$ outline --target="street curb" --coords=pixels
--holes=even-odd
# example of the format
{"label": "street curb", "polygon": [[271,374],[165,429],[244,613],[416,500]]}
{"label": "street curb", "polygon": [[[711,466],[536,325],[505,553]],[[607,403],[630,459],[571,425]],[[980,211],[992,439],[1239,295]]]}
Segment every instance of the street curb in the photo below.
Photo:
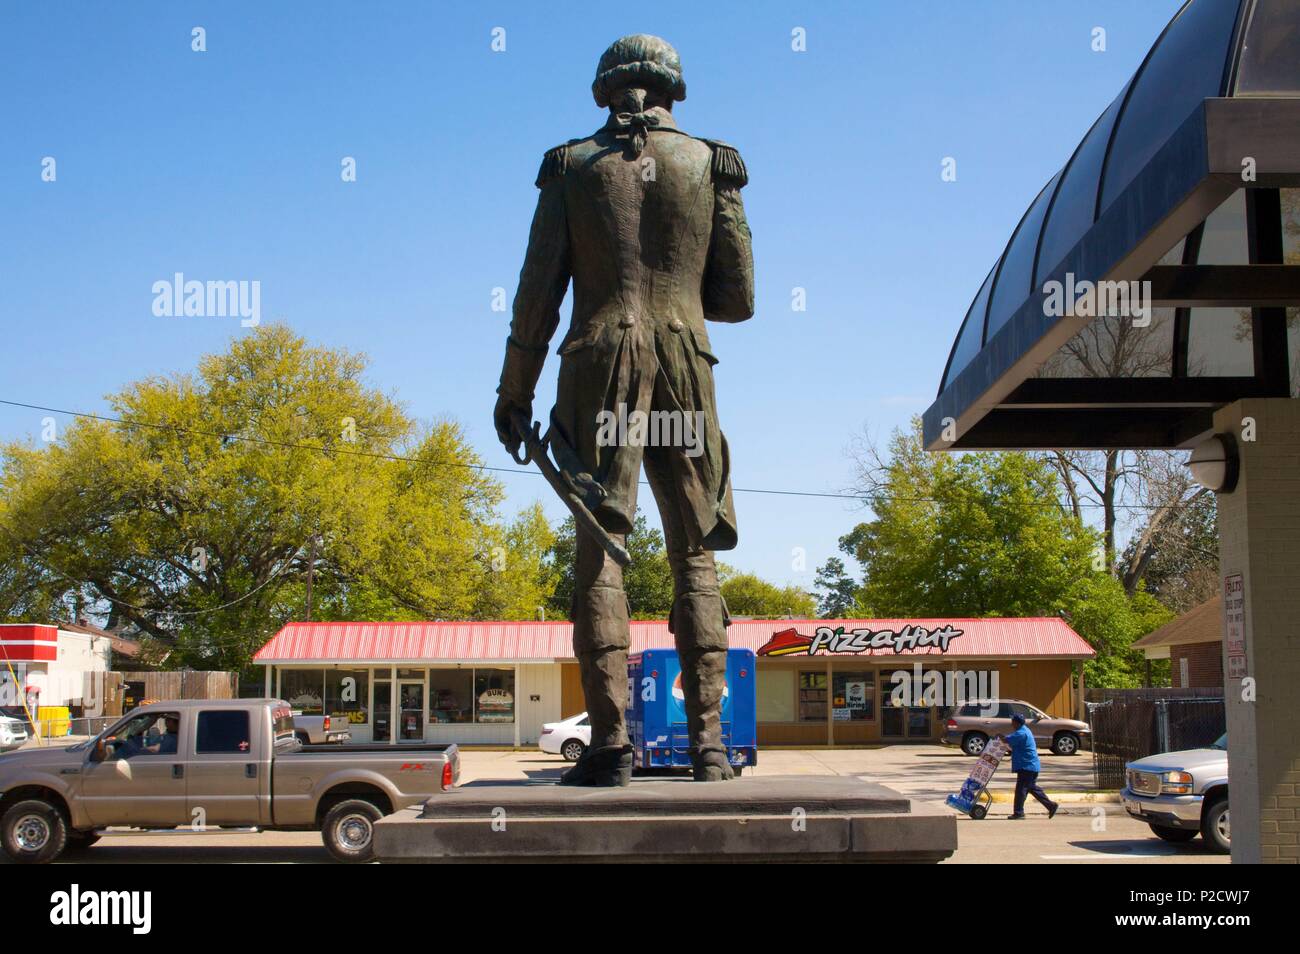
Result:
{"label": "street curb", "polygon": [[[1048,792],[1048,799],[1063,804],[1118,803],[1122,800],[1118,792],[1110,791],[1066,791],[1062,792]],[[1014,791],[997,791],[989,793],[995,803],[1011,803],[1014,799]]]}

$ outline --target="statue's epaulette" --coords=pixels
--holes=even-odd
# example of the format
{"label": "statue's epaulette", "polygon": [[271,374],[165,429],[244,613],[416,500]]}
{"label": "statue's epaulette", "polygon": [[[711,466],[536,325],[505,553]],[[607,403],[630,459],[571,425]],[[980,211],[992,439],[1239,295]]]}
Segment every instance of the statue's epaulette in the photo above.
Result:
{"label": "statue's epaulette", "polygon": [[568,153],[569,146],[580,140],[571,140],[566,143],[548,150],[544,155],[535,184],[540,189],[549,182],[563,175],[567,171]]}
{"label": "statue's epaulette", "polygon": [[731,145],[718,141],[704,140],[710,147],[713,153],[712,170],[714,179],[739,188],[744,187],[748,181],[747,169],[737,149]]}

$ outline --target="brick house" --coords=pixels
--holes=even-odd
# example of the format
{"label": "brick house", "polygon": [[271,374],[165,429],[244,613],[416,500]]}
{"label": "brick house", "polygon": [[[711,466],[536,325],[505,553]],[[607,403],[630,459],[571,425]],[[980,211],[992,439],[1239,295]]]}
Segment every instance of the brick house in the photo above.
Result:
{"label": "brick house", "polygon": [[1136,641],[1133,646],[1142,649],[1147,659],[1169,659],[1171,663],[1171,685],[1175,688],[1217,688],[1223,686],[1222,615],[1222,597],[1216,596]]}

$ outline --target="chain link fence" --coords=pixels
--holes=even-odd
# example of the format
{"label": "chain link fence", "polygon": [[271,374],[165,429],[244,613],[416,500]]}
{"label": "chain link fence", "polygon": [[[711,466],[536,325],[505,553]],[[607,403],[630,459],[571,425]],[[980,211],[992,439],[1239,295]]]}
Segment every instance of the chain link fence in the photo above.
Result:
{"label": "chain link fence", "polygon": [[1086,705],[1093,735],[1093,761],[1095,784],[1098,789],[1118,789],[1124,787],[1126,763],[1154,754],[1207,746],[1226,732],[1226,717],[1222,690],[1105,690],[1095,702],[1093,692]]}
{"label": "chain link fence", "polygon": [[72,743],[98,735],[105,727],[119,720],[121,716],[99,716],[95,717],[70,717],[38,719],[33,723],[23,718],[28,735],[27,744],[38,745],[55,745]]}

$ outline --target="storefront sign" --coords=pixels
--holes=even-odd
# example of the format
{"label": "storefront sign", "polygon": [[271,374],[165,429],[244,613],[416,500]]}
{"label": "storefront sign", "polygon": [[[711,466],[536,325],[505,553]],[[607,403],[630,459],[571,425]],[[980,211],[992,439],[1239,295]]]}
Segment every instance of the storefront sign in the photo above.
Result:
{"label": "storefront sign", "polygon": [[885,653],[899,654],[922,649],[936,649],[940,654],[948,651],[950,641],[964,633],[948,625],[931,630],[920,626],[906,625],[899,631],[862,629],[848,631],[843,627],[817,627],[812,637],[805,636],[792,628],[777,632],[757,651],[757,655],[770,656],[837,654],[855,655]]}
{"label": "storefront sign", "polygon": [[846,682],[844,686],[846,701],[846,709],[851,710],[864,710],[868,708],[867,699],[867,682],[858,680]]}
{"label": "storefront sign", "polygon": [[1245,633],[1245,605],[1244,582],[1241,574],[1230,574],[1224,578],[1223,604],[1225,617],[1225,651],[1227,658],[1227,679],[1244,679],[1248,673],[1247,653]]}

